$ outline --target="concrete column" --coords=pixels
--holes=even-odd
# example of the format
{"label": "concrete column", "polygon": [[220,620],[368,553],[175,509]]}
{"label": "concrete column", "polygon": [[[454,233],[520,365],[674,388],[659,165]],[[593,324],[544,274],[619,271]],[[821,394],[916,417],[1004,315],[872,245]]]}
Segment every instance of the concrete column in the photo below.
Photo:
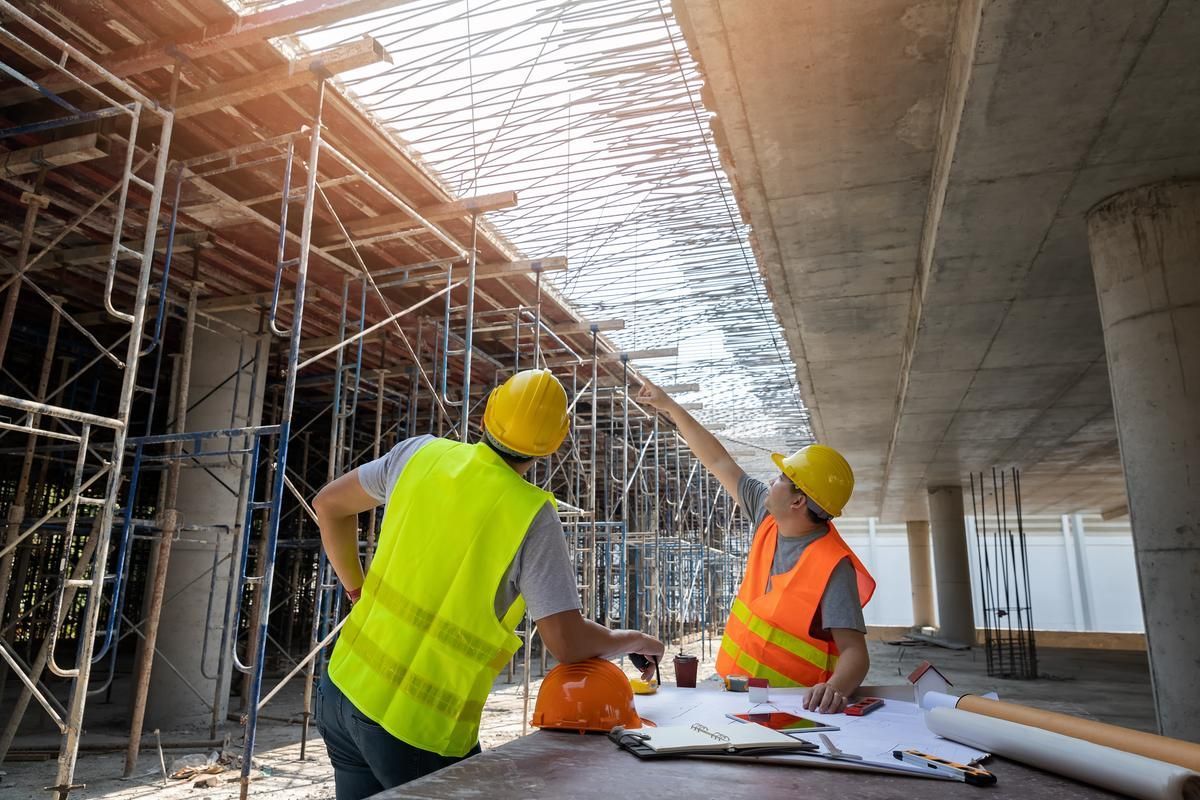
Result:
{"label": "concrete column", "polygon": [[1200,743],[1200,698],[1195,689],[1196,667],[1200,662],[1200,480],[1200,180],[1157,184],[1127,191],[1098,204],[1088,215],[1089,244],[1099,300],[1122,461],[1126,482],[1156,708],[1162,734]]}
{"label": "concrete column", "polygon": [[[226,657],[224,674],[218,675],[218,661],[228,586],[229,560],[221,560],[232,554],[235,528],[241,523],[237,500],[241,474],[241,456],[204,457],[202,467],[191,461],[183,461],[176,502],[179,529],[171,553],[148,700],[145,729],[174,727],[185,721],[208,722],[218,680],[225,688],[219,695],[227,706],[230,664]],[[260,338],[250,333],[240,337],[235,330],[221,326],[216,331],[197,328],[190,379],[187,431],[206,431],[259,423],[263,401],[261,385],[251,403],[252,370],[248,366],[239,379],[230,379],[237,369],[253,357]],[[228,439],[207,440],[209,451],[228,449]],[[257,315],[237,320],[249,326],[256,325]],[[201,659],[206,627],[208,631],[208,646]],[[227,709],[221,708],[218,716],[223,722]],[[213,581],[213,563],[218,562]],[[265,346],[259,356],[266,358]]]}
{"label": "concrete column", "polygon": [[933,588],[933,572],[931,559],[930,526],[928,521],[920,520],[910,520],[906,522],[913,612],[913,627],[918,629],[936,625],[934,609]]}
{"label": "concrete column", "polygon": [[938,638],[950,644],[972,646],[976,643],[962,489],[956,486],[929,487],[928,496],[934,565],[937,583],[937,600],[939,627]]}

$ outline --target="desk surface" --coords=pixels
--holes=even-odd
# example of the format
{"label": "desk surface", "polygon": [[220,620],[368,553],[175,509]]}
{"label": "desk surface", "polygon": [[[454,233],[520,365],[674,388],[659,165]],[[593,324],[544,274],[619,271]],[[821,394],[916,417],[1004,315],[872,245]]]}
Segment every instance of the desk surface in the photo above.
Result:
{"label": "desk surface", "polygon": [[620,750],[604,736],[541,730],[403,786],[378,794],[374,800],[469,798],[571,798],[575,800],[608,800],[654,796],[693,799],[717,797],[754,797],[759,799],[820,796],[890,800],[900,797],[918,797],[924,800],[944,798],[957,800],[1005,798],[1072,800],[1079,798],[1114,798],[1120,796],[1002,759],[994,759],[986,765],[998,776],[998,785],[983,790],[962,783],[816,768],[720,762],[688,758],[644,761]]}

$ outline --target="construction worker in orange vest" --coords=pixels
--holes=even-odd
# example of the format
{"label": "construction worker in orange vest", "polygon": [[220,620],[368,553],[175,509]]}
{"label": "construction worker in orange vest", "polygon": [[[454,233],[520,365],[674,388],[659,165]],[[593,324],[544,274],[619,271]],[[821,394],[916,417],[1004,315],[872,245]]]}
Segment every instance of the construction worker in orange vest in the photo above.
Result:
{"label": "construction worker in orange vest", "polygon": [[[556,452],[570,429],[567,395],[550,370],[525,370],[508,379],[490,395],[484,414],[484,442],[469,444],[423,435],[401,441],[385,456],[349,472],[322,488],[313,502],[328,559],[353,603],[319,688],[317,718],[334,769],[337,800],[356,800],[418,778],[477,752],[481,712],[496,677],[522,643],[512,631],[528,609],[546,648],[561,663],[635,653],[660,658],[665,648],[659,640],[634,630],[612,630],[582,617],[575,573],[552,495],[524,480],[536,460]],[[385,504],[378,548],[365,575],[359,553],[358,514]]]}
{"label": "construction worker in orange vest", "polygon": [[742,584],[731,608],[716,666],[718,674],[767,678],[771,686],[808,686],[803,707],[823,713],[841,713],[868,673],[869,660],[862,609],[874,592],[875,582],[838,533],[831,519],[840,515],[853,490],[854,476],[846,460],[834,449],[815,443],[788,457],[776,453],[772,457],[781,474],[768,485],[745,474],[718,440],[663,390],[647,381],[636,399],[669,415],[695,456],[716,477],[750,519],[755,532]]}

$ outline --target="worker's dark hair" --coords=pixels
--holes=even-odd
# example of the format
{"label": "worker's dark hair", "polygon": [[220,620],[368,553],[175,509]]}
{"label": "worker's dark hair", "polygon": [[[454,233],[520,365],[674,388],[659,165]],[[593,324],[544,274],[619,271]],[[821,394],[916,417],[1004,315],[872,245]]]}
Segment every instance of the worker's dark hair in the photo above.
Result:
{"label": "worker's dark hair", "polygon": [[505,448],[493,439],[485,429],[483,439],[486,445],[503,459],[509,465],[515,467],[522,467],[537,459],[531,457],[517,454]]}
{"label": "worker's dark hair", "polygon": [[[806,508],[807,514],[811,522],[818,524],[827,523],[832,517],[822,510],[811,498],[806,496]],[[792,489],[793,494],[803,494],[804,492],[798,487],[785,475],[784,478]]]}

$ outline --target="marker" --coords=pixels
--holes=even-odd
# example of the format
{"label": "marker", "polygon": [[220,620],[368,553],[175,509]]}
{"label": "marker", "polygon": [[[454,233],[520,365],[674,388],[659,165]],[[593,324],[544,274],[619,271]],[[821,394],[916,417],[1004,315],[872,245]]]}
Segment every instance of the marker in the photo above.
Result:
{"label": "marker", "polygon": [[995,775],[979,767],[961,764],[943,759],[915,750],[893,750],[894,758],[908,764],[927,767],[938,773],[974,786],[988,786],[996,783]]}

